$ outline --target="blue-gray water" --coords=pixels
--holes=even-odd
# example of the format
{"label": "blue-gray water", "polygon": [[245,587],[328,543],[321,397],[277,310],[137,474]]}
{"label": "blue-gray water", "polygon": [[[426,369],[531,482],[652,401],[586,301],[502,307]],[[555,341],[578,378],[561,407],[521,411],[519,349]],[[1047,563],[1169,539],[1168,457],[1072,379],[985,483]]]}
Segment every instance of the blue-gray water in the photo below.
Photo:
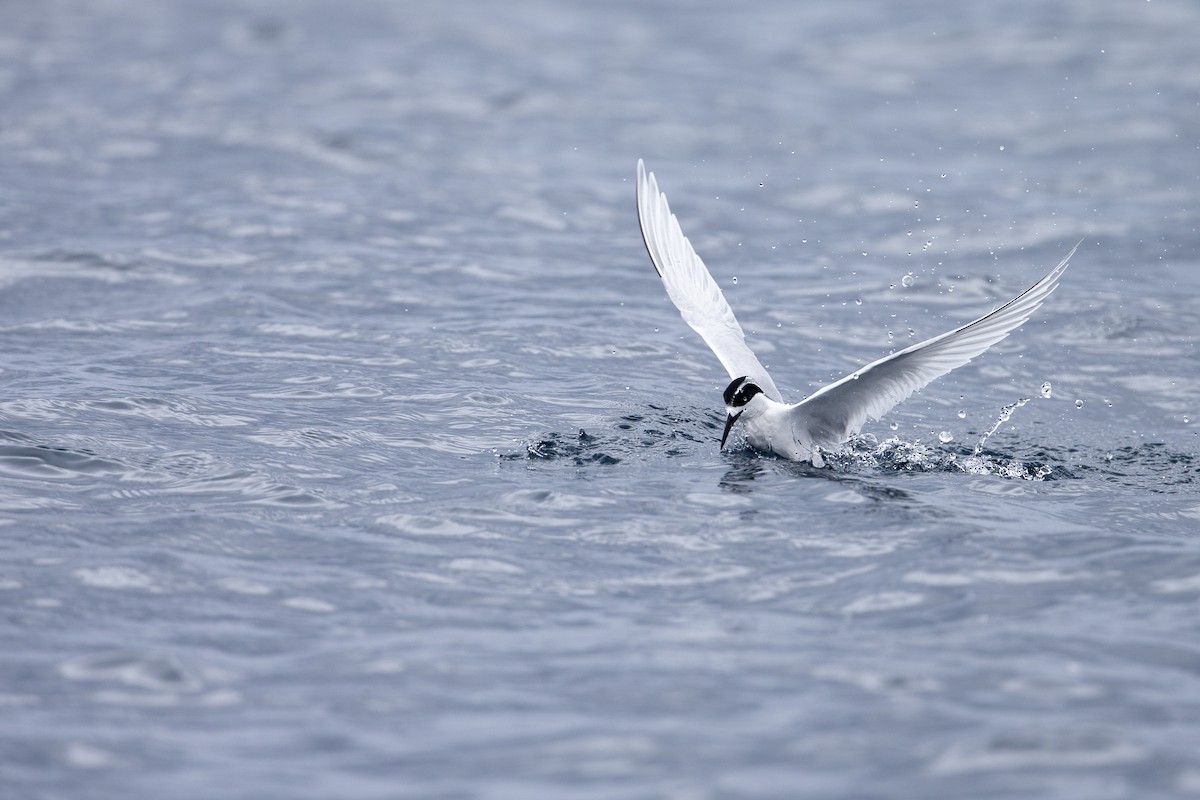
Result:
{"label": "blue-gray water", "polygon": [[[797,3],[190,2],[0,2],[0,797],[9,798],[1161,798],[1200,795],[1200,463],[1199,7],[1189,0]],[[642,249],[632,202],[635,159],[645,157],[786,395],[795,398],[871,359],[967,320],[1024,289],[1084,239],[1059,291],[1020,332],[903,405],[824,471],[717,445],[725,374],[670,304]],[[970,452],[1004,407],[1029,397],[973,459]]]}

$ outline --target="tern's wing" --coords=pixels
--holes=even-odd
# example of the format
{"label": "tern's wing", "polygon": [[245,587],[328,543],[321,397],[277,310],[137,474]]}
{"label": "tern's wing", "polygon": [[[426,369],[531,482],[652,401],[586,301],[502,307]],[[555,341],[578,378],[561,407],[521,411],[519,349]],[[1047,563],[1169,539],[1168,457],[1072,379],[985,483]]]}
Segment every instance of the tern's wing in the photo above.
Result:
{"label": "tern's wing", "polygon": [[823,387],[795,406],[792,412],[818,446],[835,447],[859,431],[868,417],[877,420],[896,405],[937,378],[966,363],[1000,341],[1027,320],[1054,290],[1070,259],[1079,245],[1075,245],[1063,260],[1041,280],[1017,297],[986,315],[966,325],[917,344],[878,360],[830,385]]}
{"label": "tern's wing", "polygon": [[763,366],[745,343],[743,331],[719,288],[683,233],[675,216],[671,213],[665,194],[659,190],[653,173],[646,173],[643,163],[639,158],[637,169],[637,203],[640,225],[646,247],[655,268],[664,283],[669,296],[679,310],[685,322],[699,334],[714,352],[732,378],[747,376],[771,399],[782,402],[781,395]]}

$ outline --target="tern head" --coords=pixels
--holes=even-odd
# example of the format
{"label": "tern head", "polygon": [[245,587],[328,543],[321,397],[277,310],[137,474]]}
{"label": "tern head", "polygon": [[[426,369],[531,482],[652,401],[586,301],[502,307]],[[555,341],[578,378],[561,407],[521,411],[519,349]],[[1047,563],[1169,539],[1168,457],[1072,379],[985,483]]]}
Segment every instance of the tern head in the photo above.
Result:
{"label": "tern head", "polygon": [[762,389],[746,376],[734,379],[724,390],[724,400],[726,405],[727,417],[721,440],[720,448],[723,448],[733,426],[747,409],[748,404],[756,397],[763,396]]}

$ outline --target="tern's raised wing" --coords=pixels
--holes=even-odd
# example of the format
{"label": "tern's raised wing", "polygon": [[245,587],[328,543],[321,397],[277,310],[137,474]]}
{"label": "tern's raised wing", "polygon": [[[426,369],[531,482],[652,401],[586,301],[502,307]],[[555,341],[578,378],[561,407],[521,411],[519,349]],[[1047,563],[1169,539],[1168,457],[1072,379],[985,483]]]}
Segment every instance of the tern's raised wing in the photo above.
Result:
{"label": "tern's raised wing", "polygon": [[659,190],[653,173],[646,174],[643,162],[639,159],[637,169],[637,203],[640,225],[646,247],[656,271],[664,283],[669,296],[679,310],[685,322],[698,333],[713,351],[732,378],[747,376],[771,399],[782,402],[781,395],[763,366],[745,343],[743,331],[719,288],[683,233],[675,216],[671,213],[665,194]]}
{"label": "tern's raised wing", "polygon": [[830,385],[823,387],[795,406],[793,411],[818,446],[835,447],[857,433],[868,418],[877,420],[896,405],[937,378],[966,363],[1000,341],[1027,320],[1055,289],[1078,243],[1061,262],[1037,283],[1017,297],[986,315],[966,325],[917,344],[878,360]]}

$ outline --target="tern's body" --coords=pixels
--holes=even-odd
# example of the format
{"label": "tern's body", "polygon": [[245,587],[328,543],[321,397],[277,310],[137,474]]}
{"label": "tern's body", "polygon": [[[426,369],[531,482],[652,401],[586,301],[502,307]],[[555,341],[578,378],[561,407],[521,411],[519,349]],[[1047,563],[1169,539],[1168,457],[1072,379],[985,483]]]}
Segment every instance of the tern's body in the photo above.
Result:
{"label": "tern's body", "polygon": [[638,160],[637,197],[639,220],[647,251],[670,296],[686,322],[705,340],[733,379],[725,391],[727,418],[722,447],[733,425],[739,422],[750,445],[795,460],[809,460],[816,466],[822,466],[821,449],[836,449],[859,431],[868,418],[877,419],[920,388],[980,354],[1025,322],[1054,290],[1074,249],[1048,274],[1024,293],[975,321],[882,358],[792,404],[786,404],[768,373],[745,343],[744,334],[720,290],[681,229],[655,179]]}

